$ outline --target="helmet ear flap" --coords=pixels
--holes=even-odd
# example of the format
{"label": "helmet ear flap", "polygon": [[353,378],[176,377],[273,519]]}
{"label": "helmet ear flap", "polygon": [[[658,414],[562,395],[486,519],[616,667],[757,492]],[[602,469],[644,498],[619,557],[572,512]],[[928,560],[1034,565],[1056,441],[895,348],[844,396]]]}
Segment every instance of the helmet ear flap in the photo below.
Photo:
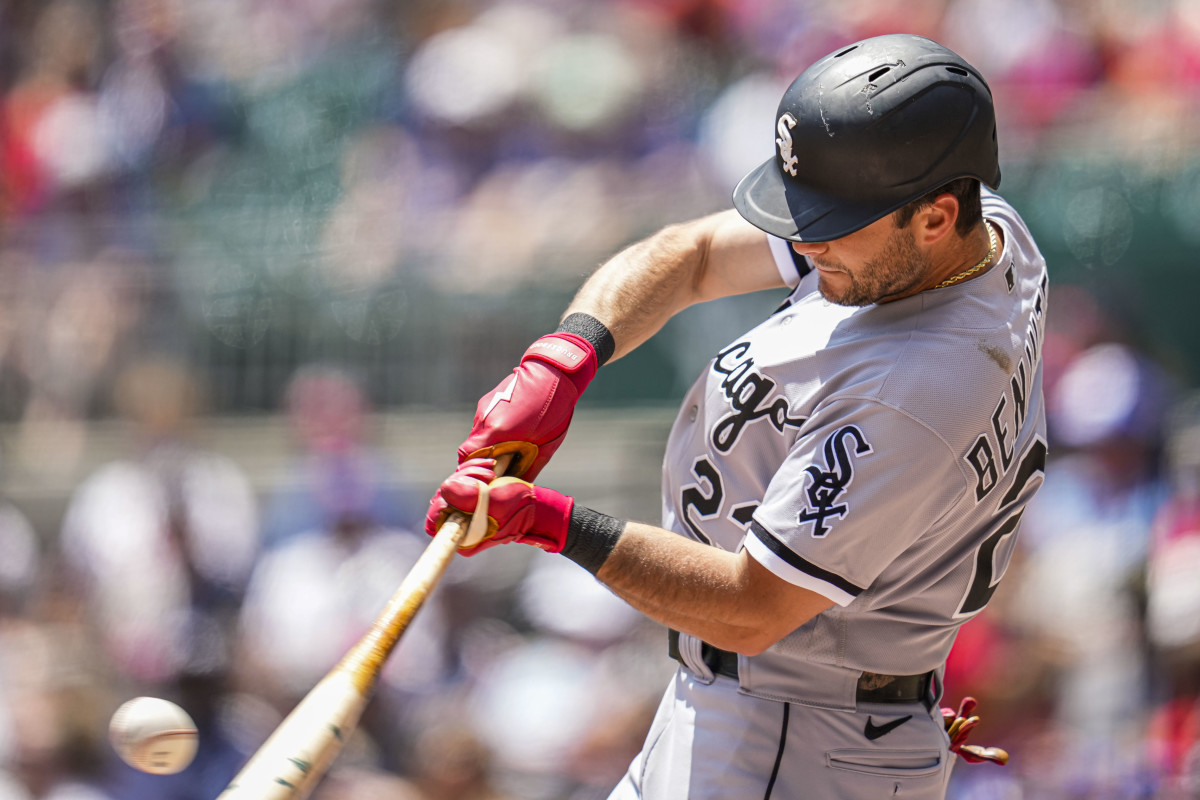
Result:
{"label": "helmet ear flap", "polygon": [[782,97],[775,120],[775,157],[747,175],[734,191],[734,204],[748,221],[774,235],[798,241],[823,241],[839,238],[861,228],[955,178],[972,177],[995,189],[1000,180],[996,123],[991,91],[981,74],[953,51],[922,36],[892,34],[863,40],[820,59],[797,77]]}

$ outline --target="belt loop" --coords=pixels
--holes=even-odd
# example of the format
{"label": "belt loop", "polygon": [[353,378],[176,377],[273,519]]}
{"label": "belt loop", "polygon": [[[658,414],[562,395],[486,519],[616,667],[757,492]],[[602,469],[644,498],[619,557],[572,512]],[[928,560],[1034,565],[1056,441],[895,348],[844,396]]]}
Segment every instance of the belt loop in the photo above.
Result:
{"label": "belt loop", "polygon": [[922,701],[928,710],[932,712],[939,707],[943,688],[942,685],[941,675],[939,670],[934,670],[928,673],[929,677],[923,693]]}
{"label": "belt loop", "polygon": [[669,639],[678,653],[678,658],[683,664],[701,683],[710,684],[714,682],[715,677],[713,672],[702,657],[703,642],[696,637],[685,633],[676,632],[672,629],[669,633]]}

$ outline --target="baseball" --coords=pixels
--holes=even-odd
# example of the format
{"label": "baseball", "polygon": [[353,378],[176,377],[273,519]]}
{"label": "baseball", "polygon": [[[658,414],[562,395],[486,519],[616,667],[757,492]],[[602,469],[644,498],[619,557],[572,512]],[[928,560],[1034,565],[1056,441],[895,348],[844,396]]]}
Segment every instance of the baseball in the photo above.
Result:
{"label": "baseball", "polygon": [[197,748],[197,729],[191,717],[178,705],[163,699],[143,696],[127,701],[114,713],[109,726],[110,740],[115,750],[125,762],[137,769],[149,773],[163,775],[174,774],[184,769],[193,761]]}

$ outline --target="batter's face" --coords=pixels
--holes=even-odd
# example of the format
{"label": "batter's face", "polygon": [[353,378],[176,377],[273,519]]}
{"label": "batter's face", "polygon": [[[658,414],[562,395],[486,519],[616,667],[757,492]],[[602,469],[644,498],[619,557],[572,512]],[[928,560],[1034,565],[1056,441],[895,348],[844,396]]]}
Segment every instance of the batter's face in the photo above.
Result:
{"label": "batter's face", "polygon": [[910,227],[897,228],[890,215],[840,239],[819,243],[792,243],[793,250],[813,261],[819,275],[819,290],[825,299],[838,305],[861,306],[898,299],[914,294],[923,288],[931,269],[931,263],[927,255],[919,249]]}

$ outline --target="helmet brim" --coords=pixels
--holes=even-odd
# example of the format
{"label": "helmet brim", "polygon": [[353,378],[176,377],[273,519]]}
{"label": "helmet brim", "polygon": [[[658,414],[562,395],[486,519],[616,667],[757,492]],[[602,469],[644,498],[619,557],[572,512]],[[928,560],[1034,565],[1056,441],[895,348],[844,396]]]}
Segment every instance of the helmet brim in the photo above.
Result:
{"label": "helmet brim", "polygon": [[816,242],[828,241],[844,237],[880,219],[900,206],[893,202],[872,203],[829,195],[793,181],[784,182],[777,159],[771,158],[747,174],[737,185],[733,194],[733,205],[747,221],[770,234],[791,241]]}

